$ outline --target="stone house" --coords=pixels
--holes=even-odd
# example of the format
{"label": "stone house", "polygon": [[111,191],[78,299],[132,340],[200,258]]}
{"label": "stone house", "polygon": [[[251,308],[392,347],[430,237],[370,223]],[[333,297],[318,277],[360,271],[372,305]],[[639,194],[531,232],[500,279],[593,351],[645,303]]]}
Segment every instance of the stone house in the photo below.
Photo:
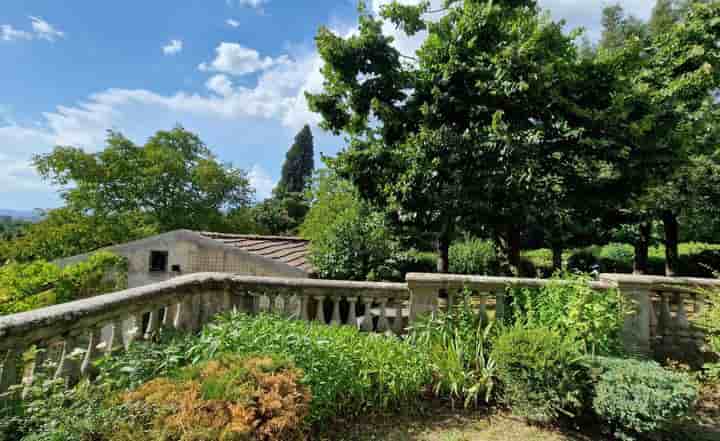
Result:
{"label": "stone house", "polygon": [[[309,241],[297,237],[263,236],[216,233],[185,230],[178,230],[135,241],[108,247],[104,250],[123,256],[128,259],[128,288],[152,284],[182,275],[203,272],[221,272],[247,275],[304,278],[312,277],[314,273],[312,266],[307,260]],[[88,258],[88,253],[59,260],[55,262],[62,267]]]}

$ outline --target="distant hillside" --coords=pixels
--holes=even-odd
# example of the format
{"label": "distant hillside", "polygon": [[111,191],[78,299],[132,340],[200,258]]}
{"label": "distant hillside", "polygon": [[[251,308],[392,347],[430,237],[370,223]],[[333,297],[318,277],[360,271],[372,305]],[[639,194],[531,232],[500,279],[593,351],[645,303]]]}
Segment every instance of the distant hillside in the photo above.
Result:
{"label": "distant hillside", "polygon": [[10,217],[14,219],[29,220],[38,220],[40,217],[34,211],[30,210],[20,210],[6,209],[0,208],[0,217]]}

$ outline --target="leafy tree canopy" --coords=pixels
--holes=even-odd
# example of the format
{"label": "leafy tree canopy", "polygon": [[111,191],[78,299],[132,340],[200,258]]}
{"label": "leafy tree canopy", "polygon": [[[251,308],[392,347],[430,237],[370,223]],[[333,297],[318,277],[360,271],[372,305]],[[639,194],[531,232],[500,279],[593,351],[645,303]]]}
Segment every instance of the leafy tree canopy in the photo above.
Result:
{"label": "leafy tree canopy", "polygon": [[169,131],[159,131],[142,146],[136,145],[118,132],[109,132],[106,148],[96,153],[90,153],[76,147],[57,146],[50,154],[36,156],[34,162],[41,175],[52,183],[63,188],[62,195],[70,210],[95,216],[122,216],[132,213],[141,214],[161,232],[181,228],[200,229],[211,229],[222,222],[222,210],[250,205],[253,193],[244,171],[219,162],[197,135],[178,127]]}

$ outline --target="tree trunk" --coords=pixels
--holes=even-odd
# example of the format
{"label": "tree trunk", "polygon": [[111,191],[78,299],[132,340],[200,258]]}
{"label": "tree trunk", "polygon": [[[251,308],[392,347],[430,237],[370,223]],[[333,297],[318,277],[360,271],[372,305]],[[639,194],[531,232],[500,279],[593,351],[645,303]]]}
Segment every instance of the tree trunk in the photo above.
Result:
{"label": "tree trunk", "polygon": [[639,237],[635,244],[635,250],[633,270],[633,274],[647,274],[648,270],[648,262],[649,246],[652,229],[650,222],[644,222],[646,221],[640,223],[639,228]]}
{"label": "tree trunk", "polygon": [[450,242],[447,237],[442,236],[438,238],[437,245],[438,256],[437,263],[437,273],[449,273],[449,250]]}
{"label": "tree trunk", "polygon": [[513,275],[520,276],[520,265],[521,261],[520,244],[521,241],[519,229],[514,225],[508,225],[507,230],[507,246],[508,262]]}
{"label": "tree trunk", "polygon": [[679,255],[678,251],[679,233],[679,223],[676,215],[670,211],[665,211],[663,214],[663,221],[665,233],[665,275],[671,277],[678,275],[678,265]]}
{"label": "tree trunk", "polygon": [[553,271],[561,271],[563,268],[563,262],[562,258],[563,248],[561,244],[553,243],[552,246],[552,257]]}
{"label": "tree trunk", "polygon": [[451,230],[452,226],[448,220],[447,222],[443,227],[438,237],[436,245],[438,254],[437,265],[437,273],[449,273],[449,249],[452,238]]}

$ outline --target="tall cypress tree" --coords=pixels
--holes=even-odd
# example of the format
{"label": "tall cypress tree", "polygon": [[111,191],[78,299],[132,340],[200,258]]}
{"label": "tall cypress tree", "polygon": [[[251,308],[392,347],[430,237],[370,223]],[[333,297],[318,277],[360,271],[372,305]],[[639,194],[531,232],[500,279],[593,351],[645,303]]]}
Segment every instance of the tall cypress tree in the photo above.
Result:
{"label": "tall cypress tree", "polygon": [[287,154],[282,169],[281,179],[276,189],[277,194],[294,193],[300,193],[304,191],[312,175],[314,168],[314,147],[313,136],[309,125],[305,125],[302,129],[296,136],[293,144]]}

